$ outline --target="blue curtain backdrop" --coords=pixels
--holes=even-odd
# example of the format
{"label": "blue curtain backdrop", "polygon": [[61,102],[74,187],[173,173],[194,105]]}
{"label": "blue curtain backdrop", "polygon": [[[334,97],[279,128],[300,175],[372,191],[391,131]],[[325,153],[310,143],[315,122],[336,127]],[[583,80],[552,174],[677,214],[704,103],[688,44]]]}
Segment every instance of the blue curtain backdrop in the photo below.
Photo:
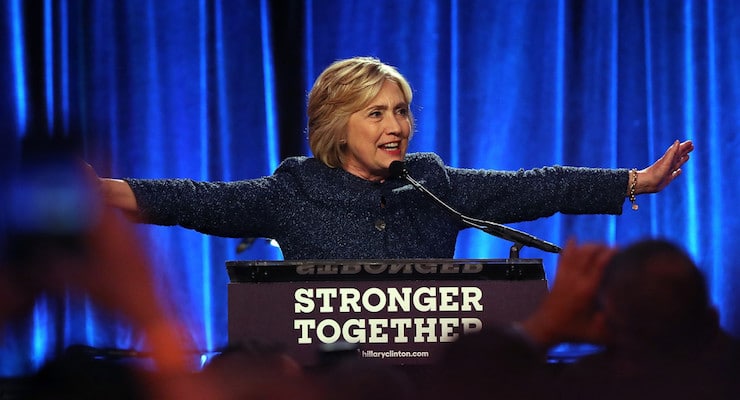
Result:
{"label": "blue curtain backdrop", "polygon": [[[740,121],[740,4],[734,0],[487,0],[249,1],[91,0],[4,1],[0,10],[3,134],[0,139],[5,165],[18,161],[22,141],[32,136],[67,135],[82,143],[84,155],[101,176],[184,177],[207,180],[231,180],[268,175],[283,157],[308,153],[305,130],[305,96],[317,74],[336,58],[370,54],[398,67],[412,83],[418,128],[410,150],[438,152],[450,166],[514,170],[555,164],[606,167],[646,167],[676,139],[692,139],[697,147],[681,178],[659,195],[640,196],[638,213],[626,206],[623,216],[559,216],[513,226],[561,245],[569,238],[623,244],[647,236],[662,236],[684,244],[705,273],[724,328],[740,335],[740,277],[738,237],[740,222],[735,206],[740,190],[737,180]],[[197,352],[207,354],[226,344],[226,259],[281,259],[280,251],[260,239],[243,254],[235,251],[238,240],[206,236],[177,227],[138,226],[155,260],[157,284],[198,345]],[[28,374],[66,345],[82,343],[98,347],[137,348],[141,341],[125,324],[117,322],[86,299],[57,302],[41,297],[28,318],[2,328],[0,376]],[[506,258],[510,244],[474,231],[464,232],[459,241],[456,258]],[[555,274],[556,256],[525,248],[521,257],[543,258],[550,280]]]}

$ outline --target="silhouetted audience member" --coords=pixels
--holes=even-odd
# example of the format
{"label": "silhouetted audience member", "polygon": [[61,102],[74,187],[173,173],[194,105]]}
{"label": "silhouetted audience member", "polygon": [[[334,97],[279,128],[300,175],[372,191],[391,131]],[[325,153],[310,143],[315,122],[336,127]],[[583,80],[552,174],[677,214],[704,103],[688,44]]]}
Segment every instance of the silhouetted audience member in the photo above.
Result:
{"label": "silhouetted audience member", "polygon": [[737,352],[734,340],[721,334],[716,310],[711,304],[703,275],[686,252],[675,244],[665,240],[650,239],[636,242],[618,252],[606,266],[597,299],[598,312],[606,333],[604,337],[605,351],[582,359],[564,372],[562,379],[564,393],[570,398],[627,398],[718,399],[735,398],[740,393],[732,386],[739,375],[731,378],[730,373],[737,373]]}
{"label": "silhouetted audience member", "polygon": [[477,399],[542,399],[552,391],[552,378],[543,362],[542,354],[523,335],[504,326],[496,326],[483,329],[476,333],[462,336],[448,348],[438,361],[435,369],[436,377],[423,386],[425,399],[450,399],[454,398]]}
{"label": "silhouetted audience member", "polygon": [[[476,334],[464,336],[451,345],[441,361],[428,398],[480,398],[649,399],[660,398],[683,399],[739,399],[738,383],[740,356],[737,340],[721,331],[716,310],[711,303],[703,276],[690,257],[677,245],[665,240],[646,239],[619,250],[597,244],[577,245],[572,241],[563,249],[552,289],[534,313],[525,320],[511,325],[491,326]],[[603,345],[606,350],[561,368],[547,368],[545,354],[550,347],[563,342],[579,342]]]}

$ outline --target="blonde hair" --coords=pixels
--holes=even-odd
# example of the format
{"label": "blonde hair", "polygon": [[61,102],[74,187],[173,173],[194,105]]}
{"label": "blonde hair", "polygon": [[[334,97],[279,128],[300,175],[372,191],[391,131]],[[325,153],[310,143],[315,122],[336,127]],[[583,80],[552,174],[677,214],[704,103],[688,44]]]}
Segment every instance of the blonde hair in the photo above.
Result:
{"label": "blonde hair", "polygon": [[[333,168],[343,165],[343,145],[341,141],[351,115],[367,106],[371,100],[375,98],[387,80],[395,82],[402,91],[406,103],[410,105],[412,98],[412,90],[408,82],[395,68],[372,57],[356,57],[336,61],[323,71],[316,80],[308,96],[307,114],[308,118],[308,135],[309,145],[315,157],[328,166]],[[409,120],[412,133],[414,126],[413,116],[409,110]]]}

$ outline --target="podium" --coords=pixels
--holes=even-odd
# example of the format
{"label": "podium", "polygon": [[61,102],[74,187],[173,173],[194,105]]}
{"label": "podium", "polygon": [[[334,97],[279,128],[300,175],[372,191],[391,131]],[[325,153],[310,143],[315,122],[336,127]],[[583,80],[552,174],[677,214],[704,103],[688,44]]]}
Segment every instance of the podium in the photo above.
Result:
{"label": "podium", "polygon": [[301,364],[308,367],[318,365],[323,354],[334,349],[350,348],[364,358],[373,358],[384,363],[399,365],[421,365],[434,363],[448,345],[462,335],[478,331],[487,325],[523,319],[535,309],[548,289],[541,259],[396,259],[389,260],[226,261],[226,266],[230,281],[228,285],[228,334],[230,343],[249,340],[279,345]]}

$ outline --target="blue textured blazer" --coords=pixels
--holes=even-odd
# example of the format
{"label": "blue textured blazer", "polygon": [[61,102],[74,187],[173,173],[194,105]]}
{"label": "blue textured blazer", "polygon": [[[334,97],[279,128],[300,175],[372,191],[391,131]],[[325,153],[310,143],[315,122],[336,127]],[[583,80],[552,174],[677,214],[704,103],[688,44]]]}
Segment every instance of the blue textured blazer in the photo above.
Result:
{"label": "blue textured blazer", "polygon": [[[231,182],[201,182],[188,179],[125,179],[133,190],[143,217],[147,222],[162,225],[178,225],[207,234],[228,237],[266,237],[278,240],[285,259],[375,259],[402,258],[453,258],[458,232],[467,227],[404,180],[392,179],[381,183],[364,180],[338,168],[330,168],[314,158],[294,157],[284,160],[272,176]],[[529,170],[503,171],[464,169],[446,166],[434,153],[409,153],[405,161],[409,174],[449,205],[467,216],[502,223],[520,222],[550,216],[557,212],[572,214],[621,214],[629,175],[628,169],[606,169],[556,166]]]}

